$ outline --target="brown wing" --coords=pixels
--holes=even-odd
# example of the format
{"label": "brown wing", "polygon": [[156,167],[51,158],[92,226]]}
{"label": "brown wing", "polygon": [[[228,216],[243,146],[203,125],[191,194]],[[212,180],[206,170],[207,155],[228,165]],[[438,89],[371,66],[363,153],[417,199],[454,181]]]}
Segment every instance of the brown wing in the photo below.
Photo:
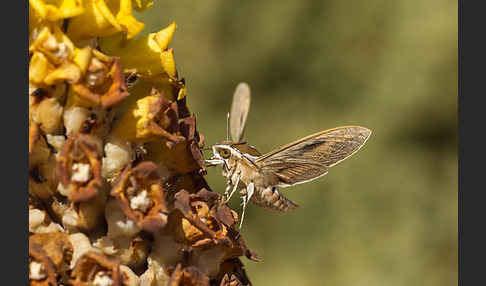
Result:
{"label": "brown wing", "polygon": [[250,105],[250,89],[247,83],[239,83],[234,92],[232,104],[230,114],[230,131],[233,142],[241,142],[243,135],[245,127],[247,117]]}
{"label": "brown wing", "polygon": [[362,147],[371,134],[371,130],[358,126],[345,126],[319,132],[286,145],[276,150],[266,154],[256,160],[255,163],[260,169],[265,179],[265,185],[270,185],[286,187],[296,184],[307,182],[327,174],[328,168],[338,163],[352,155]]}

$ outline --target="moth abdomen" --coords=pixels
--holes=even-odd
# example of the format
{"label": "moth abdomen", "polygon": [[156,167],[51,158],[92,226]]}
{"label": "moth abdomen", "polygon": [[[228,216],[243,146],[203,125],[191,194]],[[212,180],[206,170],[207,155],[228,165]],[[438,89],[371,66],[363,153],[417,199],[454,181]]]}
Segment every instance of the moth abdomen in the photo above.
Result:
{"label": "moth abdomen", "polygon": [[292,210],[299,206],[285,197],[278,191],[277,187],[273,186],[274,187],[269,187],[255,190],[255,194],[251,197],[251,201],[256,204],[267,209],[276,210],[276,211],[285,212]]}

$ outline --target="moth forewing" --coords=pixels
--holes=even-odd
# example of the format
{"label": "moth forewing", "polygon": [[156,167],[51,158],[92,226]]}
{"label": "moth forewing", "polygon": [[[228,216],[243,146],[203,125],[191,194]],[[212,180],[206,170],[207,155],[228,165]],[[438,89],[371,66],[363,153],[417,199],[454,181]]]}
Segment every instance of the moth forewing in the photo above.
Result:
{"label": "moth forewing", "polygon": [[251,98],[249,85],[241,81],[236,88],[234,93],[233,98],[230,114],[230,132],[233,142],[241,142],[243,135],[246,123],[247,116],[249,111],[250,103]]}
{"label": "moth forewing", "polygon": [[371,130],[358,126],[344,126],[322,131],[303,138],[283,146],[273,151],[258,158],[255,163],[266,178],[266,183],[282,187],[286,187],[302,183],[308,182],[327,174],[328,168],[333,166],[344,160],[359,150],[364,144],[371,134]]}

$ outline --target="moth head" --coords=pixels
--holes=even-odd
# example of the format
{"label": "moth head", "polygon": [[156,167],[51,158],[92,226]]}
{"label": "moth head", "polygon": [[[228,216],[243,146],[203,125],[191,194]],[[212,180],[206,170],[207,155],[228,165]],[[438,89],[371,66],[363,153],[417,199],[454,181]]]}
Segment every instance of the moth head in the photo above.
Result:
{"label": "moth head", "polygon": [[213,154],[216,159],[223,160],[228,160],[233,157],[239,157],[239,152],[229,144],[221,143],[212,146],[212,148]]}
{"label": "moth head", "polygon": [[256,149],[245,142],[239,143],[234,143],[230,141],[223,141],[212,146],[213,155],[211,159],[206,161],[212,165],[224,165],[230,169],[234,167],[237,162],[245,161],[246,163],[253,164],[254,161],[260,154]]}

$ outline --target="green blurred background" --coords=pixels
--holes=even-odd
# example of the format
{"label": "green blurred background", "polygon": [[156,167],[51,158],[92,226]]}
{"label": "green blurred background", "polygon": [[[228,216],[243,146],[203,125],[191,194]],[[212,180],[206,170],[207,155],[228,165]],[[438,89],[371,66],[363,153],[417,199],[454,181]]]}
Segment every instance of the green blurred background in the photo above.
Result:
{"label": "green blurred background", "polygon": [[[238,82],[247,81],[252,89],[252,100],[245,138],[263,153],[294,140],[321,130],[344,125],[362,125],[374,130],[370,140],[356,155],[330,170],[328,175],[314,182],[283,189],[284,195],[301,205],[296,211],[284,214],[267,211],[250,204],[243,230],[247,243],[264,261],[257,263],[243,259],[253,285],[453,285],[457,285],[458,272],[457,253],[457,128],[456,107],[458,90],[457,1],[419,0],[395,1],[379,0],[357,1],[322,0],[280,1],[180,0],[176,1],[157,1],[151,9],[137,17],[147,23],[145,33],[157,31],[175,20],[178,26],[172,43],[180,76],[185,77],[188,89],[188,104],[191,111],[197,114],[199,131],[205,135],[207,145],[224,139],[226,132],[226,114],[229,110],[234,89]],[[207,178],[213,190],[222,192],[226,186],[220,168],[209,169]],[[231,205],[239,210],[239,200],[233,197]]]}

